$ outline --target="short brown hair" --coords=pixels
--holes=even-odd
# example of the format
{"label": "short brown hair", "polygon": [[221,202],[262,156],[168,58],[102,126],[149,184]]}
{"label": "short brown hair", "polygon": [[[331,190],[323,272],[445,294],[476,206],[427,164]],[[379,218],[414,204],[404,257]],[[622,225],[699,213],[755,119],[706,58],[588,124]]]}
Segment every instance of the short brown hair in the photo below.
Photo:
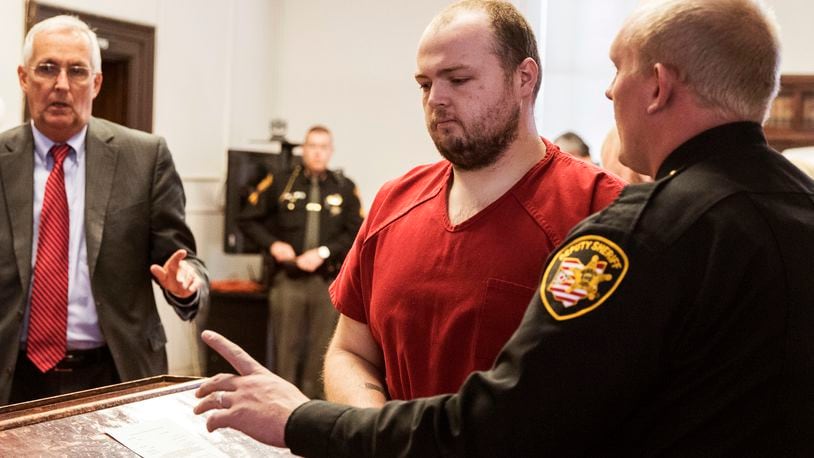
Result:
{"label": "short brown hair", "polygon": [[305,138],[306,142],[311,133],[316,132],[324,133],[329,135],[329,136],[333,137],[332,133],[328,128],[323,125],[312,125],[307,131],[304,138]]}
{"label": "short brown hair", "polygon": [[621,37],[636,53],[641,71],[649,71],[655,63],[661,63],[675,69],[681,78],[697,95],[699,102],[716,109],[726,115],[735,115],[744,120],[764,121],[770,104],[779,87],[780,46],[774,19],[769,11],[757,0],[650,0],[637,9],[625,25]]}
{"label": "short brown hair", "polygon": [[583,157],[590,157],[590,148],[579,135],[571,131],[567,131],[559,136],[553,142],[558,145],[566,145],[566,147],[560,147],[565,151],[576,156]]}
{"label": "short brown hair", "polygon": [[495,53],[503,64],[504,71],[509,75],[527,58],[532,58],[540,69],[538,73],[533,95],[535,101],[541,87],[542,73],[537,43],[533,30],[521,13],[509,2],[497,0],[462,0],[451,5],[440,13],[439,18],[443,23],[451,19],[457,11],[463,10],[472,11],[482,11],[488,16],[494,36]]}

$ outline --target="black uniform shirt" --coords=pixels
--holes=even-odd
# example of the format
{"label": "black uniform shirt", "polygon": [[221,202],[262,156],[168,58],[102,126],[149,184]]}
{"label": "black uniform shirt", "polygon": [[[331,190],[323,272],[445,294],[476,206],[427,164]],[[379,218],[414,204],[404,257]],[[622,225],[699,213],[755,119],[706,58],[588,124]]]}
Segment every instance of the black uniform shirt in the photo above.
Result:
{"label": "black uniform shirt", "polygon": [[[309,203],[310,179],[303,171],[302,165],[298,165],[289,173],[269,173],[257,186],[255,190],[249,197],[249,202],[239,216],[239,228],[268,253],[268,247],[277,240],[290,244],[298,255],[304,251],[303,246],[308,211],[306,207]],[[319,206],[320,216],[319,245],[327,246],[330,251],[330,255],[326,262],[317,272],[327,276],[335,276],[351,246],[362,222],[361,206],[354,183],[340,172],[330,171],[320,178],[320,193]]]}
{"label": "black uniform shirt", "polygon": [[295,411],[286,425],[286,441],[294,453],[310,456],[787,456],[814,456],[814,183],[766,144],[760,125],[743,122],[716,127],[686,142],[666,159],[654,183],[628,187],[612,206],[582,222],[549,260],[540,287],[521,324],[489,372],[472,374],[458,394],[405,402],[390,402],[382,409],[354,409],[313,400]]}

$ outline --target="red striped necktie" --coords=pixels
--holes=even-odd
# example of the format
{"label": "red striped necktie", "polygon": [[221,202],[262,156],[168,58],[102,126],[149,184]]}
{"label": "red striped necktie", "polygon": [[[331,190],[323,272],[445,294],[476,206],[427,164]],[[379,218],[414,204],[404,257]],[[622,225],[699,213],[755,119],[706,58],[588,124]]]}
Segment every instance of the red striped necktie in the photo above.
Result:
{"label": "red striped necktie", "polygon": [[68,256],[69,234],[69,214],[65,186],[63,164],[71,149],[66,143],[52,146],[50,153],[54,159],[54,164],[46,182],[44,198],[39,223],[39,232],[31,299],[31,305],[27,344],[27,357],[44,373],[54,367],[65,355],[66,349],[69,260]]}

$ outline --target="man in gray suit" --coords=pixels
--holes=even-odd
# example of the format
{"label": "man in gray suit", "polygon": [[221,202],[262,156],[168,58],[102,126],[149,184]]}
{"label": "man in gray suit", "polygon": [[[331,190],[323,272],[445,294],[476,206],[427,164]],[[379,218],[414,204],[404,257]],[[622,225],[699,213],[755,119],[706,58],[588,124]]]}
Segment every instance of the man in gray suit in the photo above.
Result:
{"label": "man in gray suit", "polygon": [[31,122],[0,134],[0,404],[24,401],[167,372],[166,337],[154,301],[151,278],[162,287],[165,297],[182,319],[191,320],[208,299],[208,277],[203,263],[194,256],[194,239],[184,220],[185,196],[164,139],[91,117],[92,103],[102,84],[100,49],[95,35],[84,22],[69,16],[58,16],[36,24],[26,36],[18,77],[29,106]]}

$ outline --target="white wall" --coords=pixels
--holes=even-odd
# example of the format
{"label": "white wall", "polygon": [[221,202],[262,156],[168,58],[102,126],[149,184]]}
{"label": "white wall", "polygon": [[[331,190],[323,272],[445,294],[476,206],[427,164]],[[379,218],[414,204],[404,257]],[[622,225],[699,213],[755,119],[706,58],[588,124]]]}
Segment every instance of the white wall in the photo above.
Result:
{"label": "white wall", "polygon": [[565,1],[549,0],[547,4],[545,31],[545,47],[543,51],[544,83],[542,94],[537,107],[538,127],[543,135],[552,140],[566,131],[573,131],[582,137],[591,149],[591,155],[598,163],[600,147],[605,136],[614,124],[612,104],[603,94],[614,75],[614,69],[608,57],[608,50],[624,19],[635,6],[639,0],[577,0]]}
{"label": "white wall", "polygon": [[20,123],[22,118],[23,106],[23,100],[18,83],[16,70],[21,58],[21,50],[24,32],[24,0],[5,1],[0,10],[0,66],[0,115],[0,132]]}
{"label": "white wall", "polygon": [[276,12],[279,2],[266,0],[240,0],[235,3],[234,19],[231,25],[233,38],[230,51],[231,57],[231,112],[229,130],[230,145],[239,144],[247,141],[267,139],[269,135],[269,126],[273,113],[272,104],[275,87],[272,83],[271,77],[277,68],[275,57],[278,48],[277,37],[280,28],[270,26],[279,17]]}
{"label": "white wall", "polygon": [[773,9],[780,28],[780,37],[783,48],[781,71],[785,74],[814,74],[814,53],[811,48],[814,41],[814,27],[812,27],[812,18],[814,18],[814,3],[810,0],[764,0]]}

